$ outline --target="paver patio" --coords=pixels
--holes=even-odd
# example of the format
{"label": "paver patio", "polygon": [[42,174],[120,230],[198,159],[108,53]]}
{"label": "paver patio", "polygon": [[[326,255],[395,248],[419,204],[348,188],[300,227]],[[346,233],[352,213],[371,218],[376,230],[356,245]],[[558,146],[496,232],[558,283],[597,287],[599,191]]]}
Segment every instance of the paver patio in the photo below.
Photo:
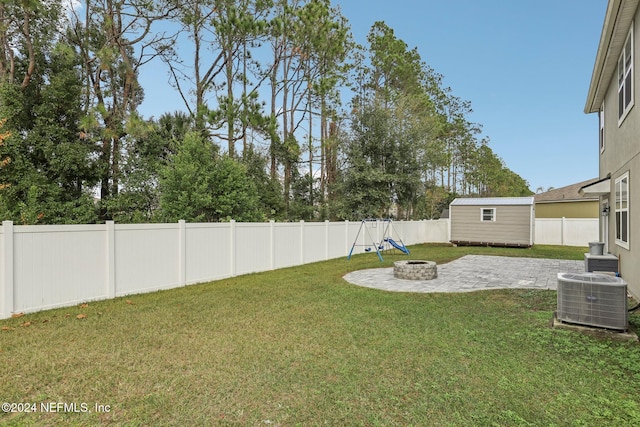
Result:
{"label": "paver patio", "polygon": [[393,274],[393,268],[379,268],[356,271],[347,274],[343,277],[347,282],[361,286],[389,291],[404,292],[466,292],[490,289],[508,288],[557,289],[557,273],[584,273],[584,262],[580,260],[568,260],[506,257],[499,256],[467,255],[448,263],[437,265],[438,278],[432,280],[416,281],[412,280],[396,279]]}

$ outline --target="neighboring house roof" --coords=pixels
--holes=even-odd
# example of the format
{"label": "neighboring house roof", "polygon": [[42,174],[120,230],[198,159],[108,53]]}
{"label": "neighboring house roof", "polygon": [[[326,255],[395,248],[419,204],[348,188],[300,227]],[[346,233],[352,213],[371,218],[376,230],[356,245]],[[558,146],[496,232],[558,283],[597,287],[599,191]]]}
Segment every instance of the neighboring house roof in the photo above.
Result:
{"label": "neighboring house roof", "polygon": [[458,198],[454,199],[451,203],[452,206],[476,206],[499,205],[531,205],[535,202],[533,197],[490,197],[488,198]]}
{"label": "neighboring house roof", "polygon": [[609,83],[616,72],[618,59],[621,53],[638,4],[639,0],[610,0],[608,4],[591,80],[584,113],[592,113],[600,110]]}
{"label": "neighboring house roof", "polygon": [[560,202],[583,201],[598,200],[598,196],[582,196],[579,192],[582,188],[598,181],[598,178],[595,178],[581,182],[552,190],[534,195],[535,203],[551,203]]}

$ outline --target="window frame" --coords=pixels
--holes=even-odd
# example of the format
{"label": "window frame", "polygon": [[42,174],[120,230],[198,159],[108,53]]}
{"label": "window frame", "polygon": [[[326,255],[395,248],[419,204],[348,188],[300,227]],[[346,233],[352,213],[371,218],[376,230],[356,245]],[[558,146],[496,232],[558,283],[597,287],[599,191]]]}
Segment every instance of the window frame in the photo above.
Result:
{"label": "window frame", "polygon": [[628,250],[630,247],[630,241],[629,237],[630,227],[629,202],[629,173],[628,171],[615,180],[614,191],[615,233],[615,244]]}
{"label": "window frame", "polygon": [[[617,71],[618,81],[618,126],[620,126],[627,116],[630,110],[633,108],[635,99],[634,94],[633,74],[634,62],[634,47],[633,32],[634,22],[632,22],[631,27],[624,43],[622,51],[618,59]],[[625,98],[629,96],[628,100]]]}
{"label": "window frame", "polygon": [[[480,221],[483,222],[496,222],[496,208],[494,207],[490,208],[482,207],[480,209]],[[491,213],[491,219],[485,219],[485,211],[490,211]]]}

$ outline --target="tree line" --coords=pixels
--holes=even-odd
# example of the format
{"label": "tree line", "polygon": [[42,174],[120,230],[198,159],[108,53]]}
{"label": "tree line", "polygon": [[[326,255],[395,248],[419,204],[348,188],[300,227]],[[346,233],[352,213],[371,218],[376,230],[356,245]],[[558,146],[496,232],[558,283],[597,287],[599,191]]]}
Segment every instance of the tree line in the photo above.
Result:
{"label": "tree line", "polygon": [[[354,43],[347,20],[329,0],[85,0],[75,5],[66,0],[0,0],[0,218],[23,224],[119,222],[202,221],[333,220],[388,216],[404,219],[436,218],[455,196],[518,196],[531,194],[527,182],[507,167],[481,135],[481,125],[469,121],[472,105],[442,85],[443,78],[382,21],[372,25],[365,47]],[[184,105],[157,118],[143,118],[138,111],[146,92],[155,88],[142,86],[140,71],[163,64],[170,85]]]}

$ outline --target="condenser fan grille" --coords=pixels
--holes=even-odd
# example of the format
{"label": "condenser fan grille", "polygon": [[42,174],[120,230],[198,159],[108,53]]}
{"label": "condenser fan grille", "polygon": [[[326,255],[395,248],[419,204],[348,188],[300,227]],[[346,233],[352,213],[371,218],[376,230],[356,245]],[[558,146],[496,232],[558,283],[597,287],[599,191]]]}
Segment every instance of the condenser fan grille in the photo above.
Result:
{"label": "condenser fan grille", "polygon": [[620,285],[624,286],[622,279],[618,277],[611,276],[602,274],[592,273],[561,273],[563,280],[567,281],[571,281],[581,283],[587,282],[589,283],[609,285]]}
{"label": "condenser fan grille", "polygon": [[621,330],[626,330],[628,321],[627,312],[627,301],[626,282],[618,277],[589,273],[576,274],[560,273],[558,277],[558,291],[557,295],[558,309],[557,316],[560,321],[582,325]]}

